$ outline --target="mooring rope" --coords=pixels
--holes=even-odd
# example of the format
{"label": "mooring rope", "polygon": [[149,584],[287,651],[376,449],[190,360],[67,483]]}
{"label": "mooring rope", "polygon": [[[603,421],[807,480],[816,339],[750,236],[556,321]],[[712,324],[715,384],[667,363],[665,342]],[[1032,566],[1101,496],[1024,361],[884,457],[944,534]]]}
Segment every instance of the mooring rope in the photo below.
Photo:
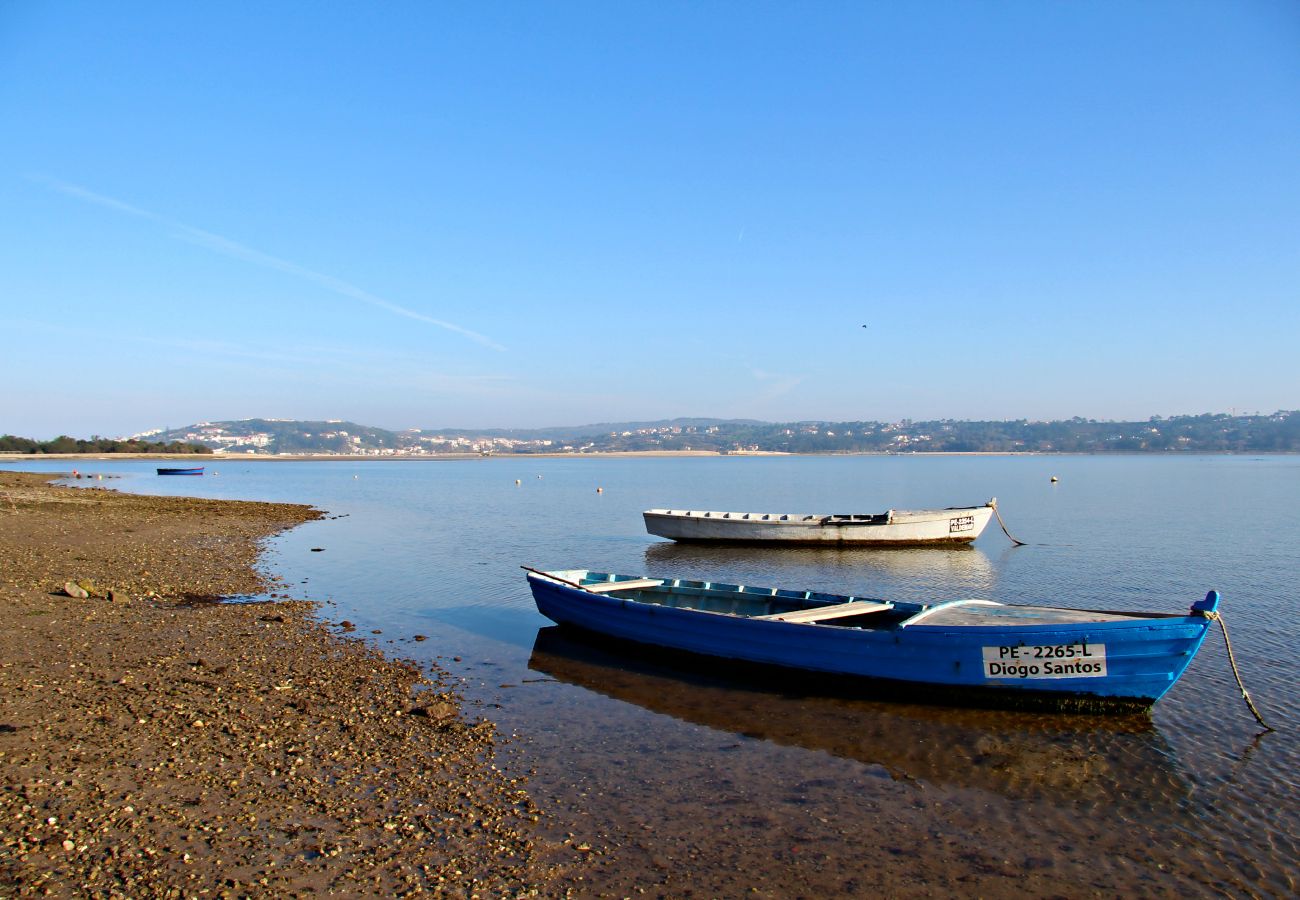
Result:
{"label": "mooring rope", "polygon": [[995,501],[990,504],[997,519],[1004,533],[1014,544],[1021,546],[1027,545],[1026,543],[1015,538],[1010,533],[1003,521]]}
{"label": "mooring rope", "polygon": [[1243,699],[1251,713],[1260,725],[1270,732],[1275,730],[1267,725],[1255,706],[1241,678],[1224,619],[1218,611],[1210,611],[1203,614],[1209,619],[1217,621],[1220,625],[1226,647],[1231,669],[1235,677]]}

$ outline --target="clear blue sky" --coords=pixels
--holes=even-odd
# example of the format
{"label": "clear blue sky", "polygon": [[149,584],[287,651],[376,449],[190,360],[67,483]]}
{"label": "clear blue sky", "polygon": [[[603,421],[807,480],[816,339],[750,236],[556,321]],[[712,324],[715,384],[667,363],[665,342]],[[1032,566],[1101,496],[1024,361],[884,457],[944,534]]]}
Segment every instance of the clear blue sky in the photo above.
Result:
{"label": "clear blue sky", "polygon": [[691,415],[767,419],[1104,418],[1300,408],[1300,2],[1027,2],[85,3],[0,1],[0,431],[29,436],[120,434],[201,420],[251,417],[344,418],[386,427],[539,426]]}

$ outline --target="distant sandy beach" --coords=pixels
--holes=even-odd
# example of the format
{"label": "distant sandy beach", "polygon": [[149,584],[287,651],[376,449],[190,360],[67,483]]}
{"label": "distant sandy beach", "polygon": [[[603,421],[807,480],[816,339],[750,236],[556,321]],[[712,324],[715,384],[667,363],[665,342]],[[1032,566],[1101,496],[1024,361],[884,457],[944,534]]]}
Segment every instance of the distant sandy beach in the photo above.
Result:
{"label": "distant sandy beach", "polygon": [[131,459],[177,461],[185,461],[197,466],[234,462],[316,461],[453,461],[499,459],[523,460],[545,458],[616,458],[793,455],[775,452],[721,453],[717,451],[641,451],[613,452],[603,451],[584,453],[539,453],[517,454],[494,453],[402,454],[379,455],[371,454],[150,454],[117,453],[61,454],[0,454],[0,463],[20,463],[25,460],[94,460],[105,461]]}

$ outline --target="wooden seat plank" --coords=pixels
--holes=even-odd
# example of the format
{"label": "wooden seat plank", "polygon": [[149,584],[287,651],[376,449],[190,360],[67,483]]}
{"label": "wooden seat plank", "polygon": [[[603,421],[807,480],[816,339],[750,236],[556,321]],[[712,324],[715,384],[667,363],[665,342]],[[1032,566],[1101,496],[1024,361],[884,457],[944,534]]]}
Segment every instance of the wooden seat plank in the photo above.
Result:
{"label": "wooden seat plank", "polygon": [[636,579],[620,581],[581,585],[589,592],[602,593],[628,589],[636,589],[660,586],[665,582],[660,579]]}
{"label": "wooden seat plank", "polygon": [[760,619],[798,623],[814,623],[830,619],[889,610],[893,608],[893,604],[889,602],[865,601],[852,601],[847,603],[755,617]]}

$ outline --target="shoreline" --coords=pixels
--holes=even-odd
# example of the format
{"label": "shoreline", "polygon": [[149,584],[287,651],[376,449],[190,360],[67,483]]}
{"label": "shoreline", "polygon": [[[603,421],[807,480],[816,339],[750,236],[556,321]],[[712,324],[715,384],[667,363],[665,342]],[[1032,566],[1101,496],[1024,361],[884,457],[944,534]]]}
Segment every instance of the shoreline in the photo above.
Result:
{"label": "shoreline", "polygon": [[1099,457],[1198,457],[1202,456],[1269,457],[1300,455],[1293,451],[1213,451],[1209,450],[1139,451],[872,451],[833,453],[803,453],[780,451],[752,451],[661,450],[657,451],[598,451],[578,453],[538,453],[516,454],[501,453],[425,454],[209,454],[88,453],[82,454],[0,453],[0,465],[21,463],[34,460],[105,461],[132,460],[186,461],[205,466],[210,463],[250,462],[254,463],[352,461],[381,462],[434,462],[503,460],[522,461],[541,459],[727,458],[847,458],[870,457],[909,458],[940,457],[1027,457],[1046,458]]}
{"label": "shoreline", "polygon": [[[106,896],[187,895],[203,889],[216,896],[281,895],[321,891],[390,896],[417,890],[513,896],[552,883],[580,858],[570,846],[540,836],[542,816],[520,783],[491,763],[497,735],[490,721],[466,721],[449,675],[385,656],[362,641],[345,637],[349,623],[327,623],[315,604],[291,600],[286,587],[255,569],[263,540],[324,514],[301,505],[138,495],[49,485],[52,475],[0,470],[0,879],[16,896],[93,894]],[[222,603],[213,599],[269,591],[272,602]],[[67,582],[79,582],[91,595],[80,600],[64,591]]]}
{"label": "shoreline", "polygon": [[[577,459],[658,458],[760,458],[779,457],[794,458],[998,456],[1013,457],[1076,456],[1096,456],[1104,454],[1092,452],[1066,453],[1049,453],[1038,451],[922,451],[914,452],[868,451],[852,453],[798,453],[782,451],[699,451],[663,450],[659,451],[599,451],[579,453],[477,454],[400,454],[386,455],[364,454],[138,454],[129,453],[109,454],[98,453],[78,454],[0,454],[0,464],[38,460],[42,461],[59,460],[94,461],[137,460],[186,461],[205,466],[209,463],[312,461],[427,462],[486,460]],[[1190,451],[1159,453],[1153,451],[1140,455],[1197,455]],[[1116,452],[1107,455],[1138,455],[1138,450],[1131,454]],[[1209,453],[1208,455],[1246,455]]]}

